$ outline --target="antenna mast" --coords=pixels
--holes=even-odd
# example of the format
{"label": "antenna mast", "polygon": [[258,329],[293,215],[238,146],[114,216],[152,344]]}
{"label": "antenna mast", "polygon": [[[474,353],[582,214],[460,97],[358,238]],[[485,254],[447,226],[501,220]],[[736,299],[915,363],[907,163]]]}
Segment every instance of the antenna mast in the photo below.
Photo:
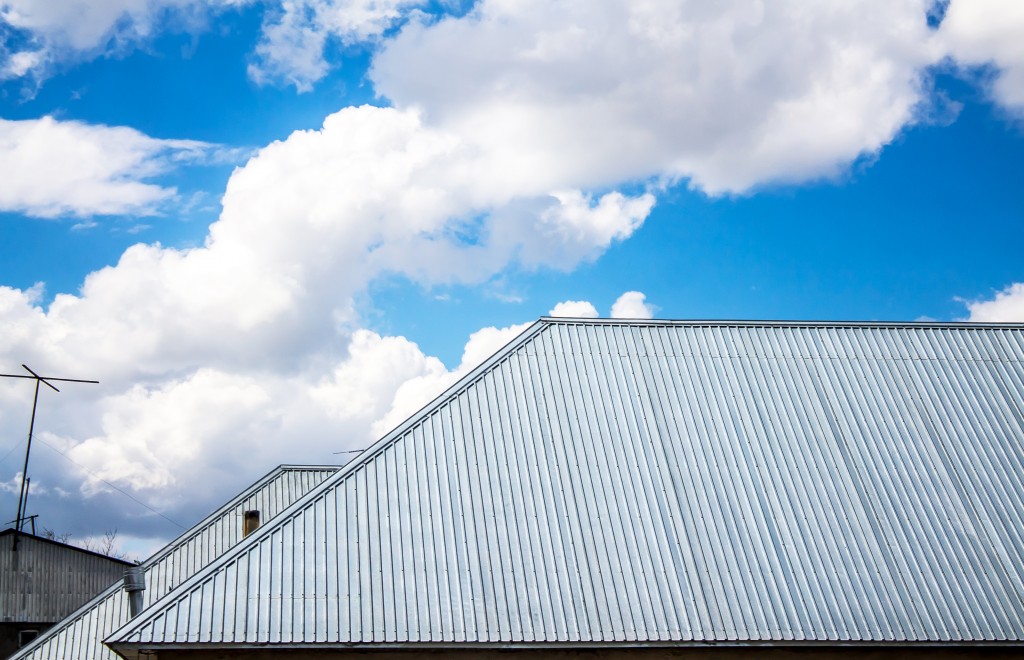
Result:
{"label": "antenna mast", "polygon": [[[24,514],[27,514],[27,506],[28,490],[30,481],[27,476],[37,406],[40,388],[40,384],[44,384],[59,393],[61,391],[49,381],[97,384],[100,381],[90,380],[50,377],[40,376],[26,365],[22,363],[22,367],[31,375],[19,374],[0,374],[0,377],[27,379],[35,380],[35,388],[23,470],[22,471],[17,513],[14,523],[16,531],[21,531],[25,521]],[[14,544],[14,549],[17,550],[17,535],[15,535]]]}

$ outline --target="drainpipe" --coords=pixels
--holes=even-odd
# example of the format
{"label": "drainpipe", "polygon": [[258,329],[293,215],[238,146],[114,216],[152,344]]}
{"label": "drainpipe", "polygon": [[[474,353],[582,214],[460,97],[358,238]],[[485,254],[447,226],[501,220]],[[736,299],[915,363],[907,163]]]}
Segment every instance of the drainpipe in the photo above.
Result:
{"label": "drainpipe", "polygon": [[130,617],[133,618],[137,616],[143,608],[143,592],[145,589],[145,575],[143,566],[139,565],[129,567],[125,569],[123,582],[124,590],[128,593],[129,601]]}
{"label": "drainpipe", "polygon": [[243,517],[243,538],[255,531],[260,525],[260,510],[249,510],[244,512]]}

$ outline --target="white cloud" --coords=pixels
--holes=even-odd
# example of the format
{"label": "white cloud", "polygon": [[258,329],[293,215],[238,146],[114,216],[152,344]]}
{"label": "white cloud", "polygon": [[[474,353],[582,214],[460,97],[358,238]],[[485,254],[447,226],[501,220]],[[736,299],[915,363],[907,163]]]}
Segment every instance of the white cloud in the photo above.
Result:
{"label": "white cloud", "polygon": [[649,319],[653,317],[655,307],[646,303],[646,295],[638,291],[627,291],[620,296],[614,303],[611,309],[611,318],[617,318],[640,319]]}
{"label": "white cloud", "polygon": [[[534,211],[525,213],[521,211],[510,216],[500,215],[494,234],[502,241],[521,244],[519,256],[521,262],[529,266],[545,265],[569,271],[582,261],[591,260],[601,254],[613,243],[627,238],[640,227],[653,208],[655,201],[654,195],[649,193],[628,197],[618,192],[607,193],[596,200],[578,190],[555,191],[551,196],[557,203],[539,200]],[[524,215],[532,220],[525,221]]]}
{"label": "white cloud", "polygon": [[96,56],[146,39],[164,27],[169,12],[173,12],[180,21],[197,20],[196,12],[205,13],[206,9],[241,4],[247,0],[5,0],[0,6],[0,24],[26,32],[29,38],[25,48],[8,53],[0,78],[24,76],[28,74],[45,75],[45,68],[55,62]]}
{"label": "white cloud", "polygon": [[64,215],[83,217],[100,214],[153,214],[177,193],[175,189],[144,182],[185,162],[206,158],[214,149],[212,145],[195,141],[154,139],[128,127],[113,127],[44,117],[36,120],[8,120],[0,118],[0,181],[0,211],[15,211],[38,217],[54,217]]}
{"label": "white cloud", "polygon": [[859,156],[876,153],[915,117],[915,107],[923,100],[922,69],[942,56],[925,24],[926,0],[810,3],[798,1],[751,4],[745,1],[710,2],[579,0],[556,3],[483,0],[467,16],[445,18],[430,24],[409,23],[375,60],[372,75],[378,91],[401,107],[420,106],[431,124],[473,137],[496,168],[503,166],[510,181],[546,180],[556,186],[589,187],[648,177],[684,178],[709,193],[741,192],[767,182],[804,180],[833,175]]}
{"label": "white cloud", "polygon": [[968,321],[983,322],[1011,322],[1024,323],[1024,283],[1013,283],[1002,290],[997,292],[993,298],[985,300],[964,301],[969,313]]}
{"label": "white cloud", "polygon": [[1024,112],[1024,14],[1024,4],[1015,0],[954,0],[947,9],[945,17],[940,27],[940,35],[949,53],[959,62],[966,65],[993,65],[999,70],[991,90],[996,101],[1017,112]]}
{"label": "white cloud", "polygon": [[40,67],[45,62],[45,54],[41,51],[19,51],[9,55],[0,65],[0,80],[12,78],[19,78]]}
{"label": "white cloud", "polygon": [[127,39],[149,35],[162,12],[169,8],[180,8],[201,3],[197,0],[5,0],[0,11],[0,19],[15,28],[29,31],[44,43],[57,45],[78,51],[88,51],[104,45],[112,38]]}
{"label": "white cloud", "polygon": [[210,249],[216,251],[223,245],[246,245],[251,252],[269,258],[269,266],[302,258],[305,263],[296,276],[327,280],[333,296],[358,290],[372,277],[383,272],[400,273],[423,283],[480,282],[515,260],[530,267],[569,268],[600,253],[614,241],[625,239],[640,226],[654,202],[650,194],[628,197],[612,191],[595,202],[579,191],[552,193],[550,184],[540,180],[527,183],[508,181],[506,168],[490,168],[490,158],[469,137],[425,126],[418,111],[367,107],[347,108],[327,118],[321,131],[297,131],[287,141],[271,144],[232,177],[224,198],[222,220],[211,229]]}
{"label": "white cloud", "polygon": [[48,67],[55,63],[90,58],[143,44],[168,27],[201,33],[221,11],[245,5],[263,5],[266,17],[260,40],[255,47],[256,60],[249,68],[250,77],[259,82],[286,82],[306,91],[331,68],[324,55],[324,47],[333,39],[344,45],[374,41],[415,7],[425,4],[423,0],[6,0],[0,6],[0,24],[25,32],[29,38],[24,48],[5,53],[0,45],[0,80],[31,75],[45,77]]}
{"label": "white cloud", "polygon": [[[235,460],[231,453],[243,451],[238,441],[266,431],[279,415],[281,402],[272,398],[268,387],[257,379],[208,369],[201,369],[183,379],[152,387],[138,385],[102,401],[102,435],[86,439],[69,452],[70,457],[92,471],[89,482],[92,487],[102,488],[97,479],[132,485],[134,489],[142,490],[178,486],[182,474],[201,474],[204,470],[200,460],[220,467]],[[259,457],[261,446],[257,444],[244,453],[249,458]]]}
{"label": "white cloud", "polygon": [[549,312],[549,316],[556,317],[587,318],[596,318],[600,316],[594,305],[588,301],[567,300],[557,303]]}
{"label": "white cloud", "polygon": [[423,0],[285,0],[277,10],[269,11],[260,42],[256,47],[257,61],[249,66],[250,77],[259,82],[287,81],[301,91],[307,91],[330,70],[330,65],[325,58],[324,50],[329,39],[335,39],[344,45],[372,41],[378,38],[412,8],[425,4]]}
{"label": "white cloud", "polygon": [[[349,346],[349,357],[340,363],[311,390],[312,397],[327,414],[340,421],[350,424],[354,419],[368,428],[395,408],[399,392],[403,387],[408,389],[412,381],[444,382],[449,373],[438,359],[424,355],[416,344],[403,337],[383,337],[370,331],[361,329],[353,333]],[[405,393],[397,406],[402,409],[427,402]]]}

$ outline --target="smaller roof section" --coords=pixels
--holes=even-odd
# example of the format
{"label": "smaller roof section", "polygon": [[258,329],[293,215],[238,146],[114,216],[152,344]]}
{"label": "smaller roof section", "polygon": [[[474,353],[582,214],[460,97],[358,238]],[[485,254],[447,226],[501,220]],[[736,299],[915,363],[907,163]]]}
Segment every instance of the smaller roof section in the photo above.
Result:
{"label": "smaller roof section", "polygon": [[[144,607],[148,607],[238,543],[243,537],[243,515],[245,511],[258,510],[264,523],[268,523],[293,503],[320,486],[338,470],[340,466],[312,466],[282,465],[271,471],[142,563],[145,573]],[[128,599],[121,583],[123,565],[118,565],[116,575],[93,588],[89,595],[94,597],[12,657],[20,659],[54,660],[63,658],[81,660],[115,660],[118,656],[101,643],[104,638],[130,619]]]}

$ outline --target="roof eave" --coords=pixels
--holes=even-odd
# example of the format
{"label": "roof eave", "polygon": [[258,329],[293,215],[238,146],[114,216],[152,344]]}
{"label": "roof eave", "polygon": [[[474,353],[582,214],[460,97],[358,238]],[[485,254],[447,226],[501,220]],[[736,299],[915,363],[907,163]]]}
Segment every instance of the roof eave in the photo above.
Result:
{"label": "roof eave", "polygon": [[162,643],[112,642],[107,645],[120,655],[130,660],[167,650],[295,650],[342,651],[365,650],[383,651],[418,650],[508,650],[553,649],[575,650],[594,649],[683,648],[689,649],[710,648],[860,648],[868,649],[913,648],[1024,648],[1024,641],[1008,640],[711,640],[650,640],[618,641],[565,641],[437,642],[294,642],[282,643],[260,642],[184,642]]}

